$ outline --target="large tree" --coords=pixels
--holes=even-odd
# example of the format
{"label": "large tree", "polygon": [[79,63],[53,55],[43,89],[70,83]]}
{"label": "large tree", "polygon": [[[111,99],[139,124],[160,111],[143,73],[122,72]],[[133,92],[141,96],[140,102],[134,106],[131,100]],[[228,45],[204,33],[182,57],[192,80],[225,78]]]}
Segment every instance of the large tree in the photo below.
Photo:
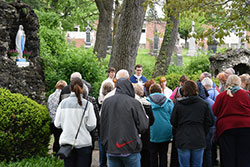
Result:
{"label": "large tree", "polygon": [[160,75],[165,75],[167,72],[169,64],[170,64],[171,58],[172,55],[174,50],[177,38],[179,22],[179,13],[175,13],[177,14],[171,14],[171,16],[169,16],[169,20],[166,23],[164,36],[159,53],[157,57],[153,73],[152,77],[156,77]]}
{"label": "large tree", "polygon": [[155,66],[153,77],[161,75],[166,75],[167,71],[175,45],[176,37],[177,33],[175,33],[178,28],[178,12],[184,15],[190,13],[186,11],[190,11],[196,13],[202,13],[206,18],[206,24],[209,25],[208,29],[197,35],[196,34],[196,38],[202,40],[206,37],[210,40],[213,36],[218,39],[220,43],[223,43],[223,38],[231,32],[234,31],[238,36],[242,36],[246,39],[249,39],[249,36],[243,36],[244,35],[243,31],[250,30],[250,19],[249,15],[250,11],[250,5],[249,1],[241,0],[208,0],[204,1],[196,0],[192,0],[178,1],[176,4],[176,0],[166,0],[166,18],[172,22],[172,26],[169,26],[168,20],[167,23],[164,38],[161,47]]}
{"label": "large tree", "polygon": [[61,25],[64,29],[65,31],[68,30],[73,30],[76,25],[80,25],[81,30],[84,30],[88,25],[93,26],[95,23],[97,19],[98,13],[95,2],[92,0],[44,0],[45,3],[46,1],[47,7],[44,9],[47,11],[51,11],[57,13],[60,18]]}
{"label": "large tree", "polygon": [[129,74],[132,74],[134,70],[134,66],[136,62],[137,51],[138,51],[140,37],[145,15],[146,8],[144,5],[145,0],[124,0],[122,6],[121,14],[116,32],[114,39],[110,61],[109,66],[115,67],[117,70],[121,69],[125,69],[129,71]]}
{"label": "large tree", "polygon": [[112,18],[113,4],[113,0],[95,0],[97,7],[99,11],[99,17],[97,30],[95,46],[94,47],[94,53],[97,54],[98,59],[104,59],[106,56],[106,54],[108,43],[110,36],[111,26]]}

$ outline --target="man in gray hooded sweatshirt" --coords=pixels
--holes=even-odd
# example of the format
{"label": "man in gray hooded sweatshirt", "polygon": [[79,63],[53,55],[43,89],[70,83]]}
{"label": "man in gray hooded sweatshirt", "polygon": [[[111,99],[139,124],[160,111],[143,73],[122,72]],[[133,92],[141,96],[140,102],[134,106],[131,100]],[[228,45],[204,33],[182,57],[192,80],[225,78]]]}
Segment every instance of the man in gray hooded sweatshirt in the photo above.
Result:
{"label": "man in gray hooded sweatshirt", "polygon": [[100,132],[101,143],[104,149],[107,153],[109,161],[109,166],[112,167],[128,166],[129,167],[140,167],[140,152],[142,148],[142,143],[138,133],[142,133],[146,131],[148,127],[149,121],[142,106],[140,102],[134,98],[135,94],[132,84],[129,80],[121,78],[117,80],[116,86],[116,90],[115,95],[108,98],[103,102],[101,115]]}

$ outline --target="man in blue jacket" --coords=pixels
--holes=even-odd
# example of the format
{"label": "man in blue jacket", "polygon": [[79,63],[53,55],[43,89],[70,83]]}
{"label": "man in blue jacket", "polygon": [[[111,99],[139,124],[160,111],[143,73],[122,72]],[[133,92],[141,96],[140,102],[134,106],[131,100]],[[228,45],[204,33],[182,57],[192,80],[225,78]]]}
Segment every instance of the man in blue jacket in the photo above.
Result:
{"label": "man in blue jacket", "polygon": [[138,84],[143,86],[143,84],[148,80],[142,75],[143,69],[141,64],[137,64],[135,67],[135,70],[136,74],[135,74],[130,77],[130,81],[133,83],[138,83]]}

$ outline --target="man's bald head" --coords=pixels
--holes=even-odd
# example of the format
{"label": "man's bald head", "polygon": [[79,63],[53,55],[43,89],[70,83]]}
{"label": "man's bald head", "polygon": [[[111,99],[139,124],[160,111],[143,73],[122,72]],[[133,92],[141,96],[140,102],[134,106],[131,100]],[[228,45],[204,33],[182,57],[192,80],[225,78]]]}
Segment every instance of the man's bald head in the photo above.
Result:
{"label": "man's bald head", "polygon": [[75,72],[71,74],[70,81],[71,81],[76,78],[78,78],[82,79],[82,77],[80,73],[79,72]]}
{"label": "man's bald head", "polygon": [[123,69],[122,69],[118,71],[116,75],[117,80],[118,79],[122,78],[127,79],[129,78],[129,74],[127,70]]}

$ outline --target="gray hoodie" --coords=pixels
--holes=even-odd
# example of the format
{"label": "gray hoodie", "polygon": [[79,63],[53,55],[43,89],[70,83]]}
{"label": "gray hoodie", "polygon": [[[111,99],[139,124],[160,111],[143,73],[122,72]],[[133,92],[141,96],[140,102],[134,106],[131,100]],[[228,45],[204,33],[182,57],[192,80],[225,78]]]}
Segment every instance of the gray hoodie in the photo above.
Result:
{"label": "gray hoodie", "polygon": [[149,121],[142,106],[140,102],[134,98],[135,96],[134,89],[130,81],[126,79],[119,79],[116,84],[117,88],[116,89],[115,95],[108,98],[103,102],[102,109],[100,128],[100,133],[101,143],[106,152],[110,154],[122,154],[137,153],[141,151],[142,145],[141,139],[139,137],[139,133],[143,133],[148,129]]}

